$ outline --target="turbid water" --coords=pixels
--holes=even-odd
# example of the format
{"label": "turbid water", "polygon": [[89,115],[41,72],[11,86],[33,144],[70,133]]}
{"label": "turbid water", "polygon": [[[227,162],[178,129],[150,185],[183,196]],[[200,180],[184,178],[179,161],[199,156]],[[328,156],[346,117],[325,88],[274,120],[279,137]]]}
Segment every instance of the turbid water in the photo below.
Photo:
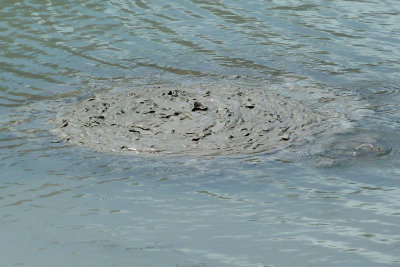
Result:
{"label": "turbid water", "polygon": [[3,1],[0,10],[0,216],[1,223],[0,266],[308,266],[398,266],[400,262],[400,210],[399,119],[400,9],[396,1],[193,1],[60,1],[29,0],[25,1]]}
{"label": "turbid water", "polygon": [[[168,155],[195,156],[256,154],[263,152],[270,152],[296,146],[301,148],[312,143],[323,143],[321,139],[339,132],[344,132],[353,125],[351,117],[364,107],[347,96],[338,96],[323,88],[301,88],[303,96],[299,95],[285,96],[280,93],[294,90],[290,87],[268,88],[268,83],[263,81],[264,88],[257,88],[248,78],[240,86],[226,85],[235,83],[222,80],[216,83],[208,81],[189,85],[178,84],[166,86],[163,84],[146,87],[140,85],[128,89],[122,93],[107,93],[92,97],[74,106],[69,105],[65,110],[61,108],[59,114],[53,123],[57,126],[54,130],[64,141],[78,145],[84,145],[90,148],[105,152],[127,152],[139,156],[164,156]],[[362,145],[371,147],[374,142],[361,138]],[[333,109],[343,104],[347,106],[342,110]],[[252,83],[253,87],[245,86]],[[346,147],[346,140],[342,141]]]}

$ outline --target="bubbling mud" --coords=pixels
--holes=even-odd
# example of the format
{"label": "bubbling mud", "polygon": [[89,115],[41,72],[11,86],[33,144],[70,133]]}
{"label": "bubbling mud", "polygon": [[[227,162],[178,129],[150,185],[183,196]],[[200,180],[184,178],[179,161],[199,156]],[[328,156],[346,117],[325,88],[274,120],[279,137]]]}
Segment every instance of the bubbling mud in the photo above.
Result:
{"label": "bubbling mud", "polygon": [[55,130],[62,139],[73,144],[82,145],[106,152],[123,152],[151,156],[174,155],[197,156],[243,154],[269,152],[292,147],[297,147],[314,142],[318,136],[352,124],[352,120],[344,116],[349,111],[334,102],[340,98],[329,92],[322,93],[317,90],[296,87],[281,92],[262,88],[248,88],[232,85],[197,84],[193,85],[135,87],[123,92],[99,94],[73,106],[69,107],[69,111],[61,115],[56,121],[57,126]]}

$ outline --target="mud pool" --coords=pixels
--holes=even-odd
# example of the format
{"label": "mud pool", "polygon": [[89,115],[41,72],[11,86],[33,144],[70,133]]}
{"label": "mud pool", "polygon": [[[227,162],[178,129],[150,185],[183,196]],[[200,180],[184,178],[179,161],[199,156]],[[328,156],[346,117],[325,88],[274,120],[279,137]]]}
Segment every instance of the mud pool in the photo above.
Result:
{"label": "mud pool", "polygon": [[[241,82],[246,87],[232,86],[236,83],[226,81],[217,83],[205,82],[188,85],[178,85],[166,87],[162,84],[149,87],[133,87],[122,93],[107,93],[92,97],[80,103],[61,110],[56,122],[57,127],[55,130],[63,140],[73,144],[82,145],[104,152],[130,152],[139,156],[179,155],[184,156],[196,156],[253,154],[309,144],[316,141],[322,135],[331,136],[335,133],[344,131],[353,125],[351,118],[355,112],[363,107],[348,96],[339,96],[326,89],[290,87],[282,88],[280,86],[268,88],[268,81],[260,82],[265,88],[248,88],[249,78]],[[287,90],[297,90],[305,94],[300,98],[309,101],[303,103],[294,96],[287,96]],[[333,109],[338,106],[347,107],[342,110]]]}

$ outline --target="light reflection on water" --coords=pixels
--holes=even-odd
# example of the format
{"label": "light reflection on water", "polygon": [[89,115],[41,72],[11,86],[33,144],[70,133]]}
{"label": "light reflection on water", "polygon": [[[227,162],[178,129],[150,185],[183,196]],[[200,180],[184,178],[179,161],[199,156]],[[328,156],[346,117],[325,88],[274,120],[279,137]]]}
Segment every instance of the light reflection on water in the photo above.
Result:
{"label": "light reflection on water", "polygon": [[[57,265],[120,266],[354,266],[398,265],[400,261],[400,196],[398,159],[399,99],[399,12],[396,1],[335,1],[315,1],[311,4],[300,1],[185,1],[165,2],[161,1],[42,1],[3,1],[0,11],[0,218],[2,229],[0,248],[0,265],[7,266],[20,264],[30,266]],[[48,130],[52,127],[46,122],[53,117],[58,107],[67,105],[95,93],[111,90],[114,85],[157,75],[165,79],[190,79],[194,77],[215,77],[235,74],[260,76],[264,79],[282,79],[288,76],[302,77],[340,90],[352,90],[370,105],[371,112],[358,122],[359,126],[379,134],[383,145],[391,149],[389,154],[348,158],[353,163],[321,169],[312,164],[314,157],[307,155],[296,155],[286,161],[277,161],[269,155],[207,159],[173,158],[146,159],[103,154],[61,143]]]}
{"label": "light reflection on water", "polygon": [[[107,157],[89,152],[80,152],[73,148],[64,148],[51,152],[51,157],[36,157],[29,162],[30,157],[22,156],[15,166],[21,173],[4,174],[13,178],[3,183],[2,192],[3,240],[8,240],[7,250],[11,251],[9,263],[18,262],[18,247],[25,247],[28,242],[31,255],[26,255],[22,262],[34,262],[36,255],[44,255],[49,263],[61,259],[63,255],[71,255],[70,263],[76,263],[87,257],[97,257],[95,262],[125,264],[133,261],[139,265],[149,265],[153,262],[163,262],[168,259],[167,264],[241,265],[246,266],[269,263],[292,265],[297,262],[321,264],[335,262],[343,264],[365,264],[394,262],[398,260],[396,251],[399,247],[398,236],[398,217],[399,189],[389,180],[377,182],[375,174],[366,172],[360,175],[359,170],[336,170],[334,175],[328,172],[312,170],[293,164],[271,162],[262,157],[244,160],[230,159],[201,161],[185,159],[177,160],[154,159],[142,160],[115,156]],[[75,153],[76,159],[69,158],[71,153]],[[38,156],[43,153],[32,152]],[[44,167],[40,171],[36,166]]]}

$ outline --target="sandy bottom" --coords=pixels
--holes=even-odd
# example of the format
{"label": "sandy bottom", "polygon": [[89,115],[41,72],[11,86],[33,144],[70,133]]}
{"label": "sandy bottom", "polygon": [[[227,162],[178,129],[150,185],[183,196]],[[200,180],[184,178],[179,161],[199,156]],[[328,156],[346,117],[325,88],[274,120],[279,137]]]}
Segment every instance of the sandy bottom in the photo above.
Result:
{"label": "sandy bottom", "polygon": [[337,132],[354,125],[354,120],[347,115],[354,113],[354,99],[346,102],[346,97],[336,95],[329,91],[298,86],[281,88],[277,86],[269,88],[255,87],[244,88],[233,84],[228,85],[199,83],[197,84],[136,86],[122,92],[100,94],[68,107],[68,111],[61,114],[56,121],[56,132],[64,140],[73,144],[82,145],[104,152],[120,152],[147,155],[184,155],[195,156],[244,154],[265,152],[311,144],[325,133]]}

